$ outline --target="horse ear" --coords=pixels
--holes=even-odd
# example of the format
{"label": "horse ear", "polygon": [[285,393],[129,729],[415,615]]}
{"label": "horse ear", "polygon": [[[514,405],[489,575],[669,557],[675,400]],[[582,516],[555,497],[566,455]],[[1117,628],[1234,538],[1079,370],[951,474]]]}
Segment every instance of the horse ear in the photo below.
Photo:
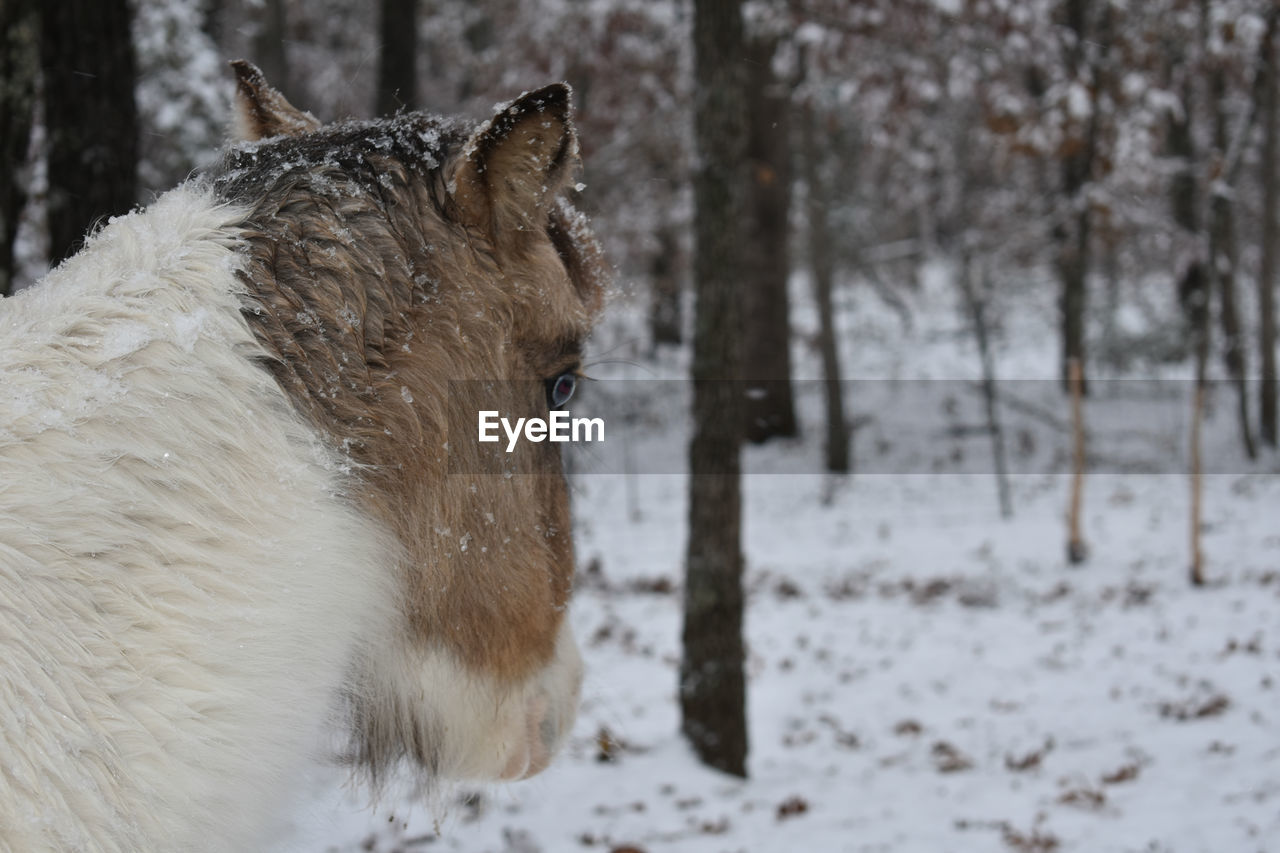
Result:
{"label": "horse ear", "polygon": [[577,138],[571,120],[571,88],[559,82],[524,95],[502,108],[472,134],[454,165],[449,190],[464,222],[488,229],[497,242],[511,231],[533,230],[545,224],[548,209],[573,174],[578,154]]}
{"label": "horse ear", "polygon": [[270,86],[260,70],[253,64],[244,60],[235,60],[230,63],[237,77],[236,104],[234,119],[234,130],[236,138],[241,141],[254,141],[272,136],[301,134],[318,128],[322,125],[312,114],[297,109],[277,90]]}

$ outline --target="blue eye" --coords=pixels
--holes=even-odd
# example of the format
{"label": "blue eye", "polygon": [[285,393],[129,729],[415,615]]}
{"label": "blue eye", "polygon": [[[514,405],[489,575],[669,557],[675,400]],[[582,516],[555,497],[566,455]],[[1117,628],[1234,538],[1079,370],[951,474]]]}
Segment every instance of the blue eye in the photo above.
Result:
{"label": "blue eye", "polygon": [[554,410],[562,407],[571,399],[576,388],[577,375],[571,373],[565,373],[547,382],[547,395],[549,407]]}

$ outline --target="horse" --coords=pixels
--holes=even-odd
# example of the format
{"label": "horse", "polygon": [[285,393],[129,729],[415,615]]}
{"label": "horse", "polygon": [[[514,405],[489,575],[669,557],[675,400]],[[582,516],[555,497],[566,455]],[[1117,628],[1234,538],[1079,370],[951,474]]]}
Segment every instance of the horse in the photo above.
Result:
{"label": "horse", "polygon": [[569,87],[557,83],[522,95],[479,123],[418,113],[324,125],[288,102],[251,63],[235,62],[237,142],[216,163],[142,209],[111,220],[38,284],[0,302],[0,851],[244,850],[259,847],[301,770],[323,750],[375,785],[403,766],[426,786],[447,779],[518,780],[544,770],[573,727],[584,670],[566,615],[574,569],[568,492],[555,445],[537,445],[543,465],[515,476],[487,474],[489,447],[448,425],[483,408],[543,418],[572,392],[585,340],[601,309],[608,273],[589,225],[568,200],[580,162]]}

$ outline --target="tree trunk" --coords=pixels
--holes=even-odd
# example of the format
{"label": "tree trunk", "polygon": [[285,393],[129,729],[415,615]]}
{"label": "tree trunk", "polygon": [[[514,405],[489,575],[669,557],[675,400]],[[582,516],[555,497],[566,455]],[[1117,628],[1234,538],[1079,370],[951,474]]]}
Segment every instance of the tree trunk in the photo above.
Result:
{"label": "tree trunk", "polygon": [[[1061,191],[1070,215],[1053,230],[1058,253],[1056,263],[1061,289],[1059,302],[1061,325],[1061,378],[1064,389],[1068,389],[1068,365],[1072,359],[1078,360],[1083,372],[1087,364],[1085,330],[1091,220],[1091,210],[1084,191],[1092,175],[1097,135],[1097,100],[1095,96],[1093,112],[1088,120],[1084,138],[1076,141],[1063,153],[1061,167]],[[1079,79],[1085,66],[1085,44],[1089,37],[1088,26],[1089,0],[1067,0],[1065,7],[1065,24],[1073,39],[1067,58],[1068,75]],[[1087,393],[1087,378],[1083,385]]]}
{"label": "tree trunk", "polygon": [[275,88],[295,103],[303,103],[304,99],[299,98],[293,84],[286,48],[287,26],[285,7],[285,0],[264,0],[259,11],[259,25],[253,41],[253,62],[258,65],[266,80]]}
{"label": "tree trunk", "polygon": [[16,261],[14,251],[20,217],[26,201],[25,169],[34,113],[36,76],[39,65],[39,15],[35,0],[0,0],[0,152],[4,165],[0,172],[0,298],[13,291]]}
{"label": "tree trunk", "polygon": [[[1059,304],[1061,323],[1061,370],[1064,387],[1068,384],[1068,365],[1073,359],[1083,366],[1086,352],[1085,331],[1089,233],[1090,216],[1086,209],[1073,216],[1071,223],[1055,229],[1058,246],[1057,268],[1061,289]],[[1086,204],[1079,196],[1079,184],[1073,192],[1070,185],[1077,182],[1074,176],[1079,174],[1078,163],[1064,166],[1067,181],[1064,185],[1064,195],[1073,200],[1073,205]],[[1087,388],[1087,383],[1082,379],[1082,387]]]}
{"label": "tree trunk", "polygon": [[774,437],[791,437],[798,434],[792,393],[788,286],[789,271],[789,217],[792,193],[789,115],[790,90],[773,71],[773,57],[778,43],[775,38],[752,40],[747,49],[748,167],[750,171],[749,226],[744,251],[747,263],[744,270],[745,340],[750,342],[744,353],[743,377],[747,382],[745,434],[748,440],[759,443]]}
{"label": "tree trunk", "polygon": [[1189,452],[1191,465],[1190,480],[1190,517],[1189,524],[1191,559],[1189,574],[1191,584],[1196,587],[1205,586],[1204,562],[1201,537],[1203,488],[1202,479],[1201,437],[1204,409],[1205,385],[1203,381],[1197,381],[1194,390]]}
{"label": "tree trunk", "polygon": [[[1224,364],[1237,395],[1238,419],[1243,447],[1249,459],[1256,458],[1256,449],[1253,441],[1246,382],[1246,357],[1236,299],[1236,255],[1233,201],[1224,189],[1214,192],[1212,197],[1209,251],[1209,264],[1211,288],[1218,296]],[[1220,170],[1227,169],[1226,159],[1229,146],[1223,70],[1220,64],[1214,68],[1210,78],[1211,97],[1214,108],[1214,143]],[[1220,186],[1231,182],[1231,175],[1224,171],[1214,183]]]}
{"label": "tree trunk", "polygon": [[842,379],[833,295],[835,263],[828,216],[829,208],[828,186],[822,174],[821,161],[823,146],[819,143],[817,121],[812,103],[805,105],[802,116],[802,159],[807,197],[808,248],[815,303],[819,320],[818,342],[822,364],[826,418],[825,464],[828,472],[844,474],[851,470],[848,423],[845,418]]}
{"label": "tree trunk", "polygon": [[690,448],[690,513],[679,690],[683,731],[700,759],[710,766],[737,776],[746,776],[747,737],[744,670],[740,455],[743,419],[742,397],[736,380],[741,374],[740,334],[742,330],[740,290],[744,169],[745,105],[741,72],[743,57],[743,29],[740,0],[694,0],[695,89],[695,136],[699,165],[694,178],[695,208],[695,327],[693,373],[693,436]]}
{"label": "tree trunk", "polygon": [[225,6],[229,0],[205,0],[201,7],[201,29],[215,45],[221,48],[226,48],[223,41],[224,35]]}
{"label": "tree trunk", "polygon": [[1122,291],[1119,250],[1122,238],[1116,231],[1114,225],[1106,228],[1101,239],[1102,249],[1101,259],[1106,289],[1104,311],[1101,334],[1101,349],[1108,364],[1114,368],[1123,369],[1125,362],[1125,353],[1119,339],[1119,319]]}
{"label": "tree trunk", "polygon": [[1171,179],[1170,192],[1173,219],[1179,230],[1181,239],[1189,251],[1189,259],[1178,280],[1178,300],[1184,316],[1191,355],[1195,358],[1198,382],[1207,367],[1200,362],[1207,357],[1208,318],[1209,306],[1208,277],[1203,256],[1201,233],[1200,197],[1196,176],[1196,155],[1192,130],[1193,94],[1190,81],[1184,81],[1181,92],[1182,109],[1168,116],[1168,143],[1170,157],[1179,164]]}
{"label": "tree trunk", "polygon": [[682,341],[683,312],[681,301],[679,245],[679,235],[669,222],[663,221],[658,224],[655,236],[659,245],[650,262],[651,301],[649,318],[652,344],[655,348],[661,344],[679,345]]}
{"label": "tree trunk", "polygon": [[[1195,105],[1190,78],[1184,80],[1182,93],[1183,107],[1171,130],[1171,148],[1183,165],[1174,180],[1174,216],[1177,223],[1191,238],[1194,255],[1181,280],[1179,294],[1189,327],[1195,372],[1190,440],[1190,533],[1191,555],[1190,580],[1193,585],[1202,586],[1204,582],[1201,542],[1202,498],[1202,431],[1211,335],[1210,300],[1213,273],[1205,259],[1201,235],[1200,194],[1197,187],[1194,142],[1191,123]],[[1201,0],[1201,28],[1206,26],[1209,6]]]}
{"label": "tree trunk", "polygon": [[1234,219],[1231,200],[1219,195],[1214,198],[1209,267],[1213,272],[1213,287],[1218,293],[1224,364],[1237,396],[1238,421],[1242,444],[1248,459],[1256,459],[1256,449],[1252,433],[1246,377],[1246,359],[1236,295],[1234,232]]}
{"label": "tree trunk", "polygon": [[1082,564],[1087,557],[1088,551],[1082,532],[1082,514],[1084,479],[1087,465],[1086,442],[1081,382],[1082,377],[1079,363],[1073,361],[1068,365],[1071,400],[1073,458],[1071,487],[1068,514],[1068,532],[1067,555],[1068,562],[1074,565]]}
{"label": "tree trunk", "polygon": [[1269,447],[1277,447],[1277,393],[1275,281],[1277,272],[1277,212],[1280,188],[1277,183],[1277,142],[1280,125],[1277,120],[1278,96],[1275,40],[1280,13],[1273,8],[1268,17],[1268,26],[1263,40],[1259,72],[1263,77],[1260,90],[1262,103],[1259,108],[1263,125],[1261,176],[1263,199],[1261,222],[1261,266],[1257,284],[1260,319],[1259,328],[1259,346],[1261,379],[1259,403],[1261,440]]}
{"label": "tree trunk", "polygon": [[135,205],[137,189],[137,112],[134,97],[136,67],[130,32],[130,6],[128,0],[63,0],[41,3],[41,56],[47,136],[48,216],[51,261],[55,263],[75,252],[94,223],[105,217],[126,213]]}
{"label": "tree trunk", "polygon": [[1203,488],[1202,479],[1202,442],[1201,437],[1207,388],[1207,371],[1210,347],[1210,315],[1207,298],[1208,286],[1205,265],[1197,261],[1188,268],[1184,281],[1185,292],[1202,294],[1204,298],[1190,305],[1195,372],[1190,442],[1190,478],[1191,500],[1189,525],[1191,545],[1190,579],[1193,586],[1204,586],[1204,565],[1201,540]]}
{"label": "tree trunk", "polygon": [[979,352],[987,427],[991,438],[998,497],[1002,518],[1009,519],[1013,517],[1013,511],[1003,431],[999,417],[998,392],[995,374],[994,358],[991,349],[986,318],[987,294],[991,291],[984,274],[981,286],[975,286],[973,279],[973,263],[970,252],[967,248],[962,256],[959,284],[972,324],[975,338]]}
{"label": "tree trunk", "polygon": [[380,20],[381,48],[378,76],[376,114],[380,116],[391,115],[401,109],[413,110],[419,107],[415,60],[417,51],[417,0],[382,0]]}

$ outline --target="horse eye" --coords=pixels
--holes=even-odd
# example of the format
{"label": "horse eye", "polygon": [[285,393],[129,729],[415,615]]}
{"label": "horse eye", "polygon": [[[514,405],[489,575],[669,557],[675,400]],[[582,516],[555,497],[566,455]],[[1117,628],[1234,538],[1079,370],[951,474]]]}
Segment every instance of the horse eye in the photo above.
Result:
{"label": "horse eye", "polygon": [[553,379],[547,381],[547,393],[549,408],[556,409],[563,407],[571,398],[576,388],[576,375],[572,373],[564,373]]}

